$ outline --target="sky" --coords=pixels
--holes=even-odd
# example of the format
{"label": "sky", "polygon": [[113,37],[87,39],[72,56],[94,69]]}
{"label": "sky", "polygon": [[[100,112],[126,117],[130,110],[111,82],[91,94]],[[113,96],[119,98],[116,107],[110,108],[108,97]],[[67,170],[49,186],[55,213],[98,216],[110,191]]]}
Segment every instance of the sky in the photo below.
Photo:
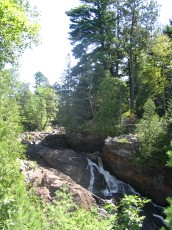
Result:
{"label": "sky", "polygon": [[[70,53],[72,48],[68,39],[69,25],[69,19],[65,13],[66,11],[79,5],[79,0],[64,0],[60,1],[54,0],[30,0],[32,5],[37,7],[40,13],[40,20],[41,30],[40,35],[41,39],[41,43],[38,47],[34,47],[31,49],[26,50],[24,54],[21,59],[21,66],[19,69],[19,75],[21,80],[33,84],[34,82],[34,74],[40,70],[48,79],[51,84],[59,81],[60,77],[64,70],[66,63],[66,58],[68,53]],[[160,16],[159,22],[163,24],[168,24],[169,20],[172,16],[172,0],[159,0],[159,4],[162,4]]]}

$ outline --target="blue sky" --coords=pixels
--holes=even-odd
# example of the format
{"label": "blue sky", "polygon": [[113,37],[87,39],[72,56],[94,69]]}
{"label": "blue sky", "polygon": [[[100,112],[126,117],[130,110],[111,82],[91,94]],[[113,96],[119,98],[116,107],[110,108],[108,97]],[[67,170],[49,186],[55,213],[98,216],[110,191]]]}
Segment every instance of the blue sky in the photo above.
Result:
{"label": "blue sky", "polygon": [[[26,51],[21,59],[21,66],[19,70],[20,77],[22,81],[33,83],[34,79],[33,75],[37,72],[40,71],[48,78],[51,84],[58,81],[64,69],[66,61],[66,55],[70,52],[71,48],[68,38],[69,24],[69,20],[65,13],[69,9],[73,8],[79,4],[79,0],[64,0],[60,1],[54,0],[30,0],[31,4],[37,6],[41,14],[40,22],[41,26],[41,45],[32,49]],[[159,0],[159,2],[162,6],[161,10],[160,21],[163,25],[164,24],[168,23],[169,19],[172,15],[172,0]]]}

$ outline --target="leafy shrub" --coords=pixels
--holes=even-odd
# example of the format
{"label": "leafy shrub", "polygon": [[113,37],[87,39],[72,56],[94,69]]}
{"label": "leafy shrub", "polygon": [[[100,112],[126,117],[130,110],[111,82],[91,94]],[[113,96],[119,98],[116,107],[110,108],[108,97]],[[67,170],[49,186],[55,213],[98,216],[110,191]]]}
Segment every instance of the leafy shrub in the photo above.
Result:
{"label": "leafy shrub", "polygon": [[136,130],[140,143],[140,151],[137,155],[135,160],[136,160],[138,164],[139,162],[146,163],[146,165],[152,165],[152,164],[156,165],[155,163],[159,162],[161,165],[165,165],[167,159],[166,150],[168,144],[167,131],[166,125],[165,121],[158,116],[155,111],[155,107],[154,102],[150,99],[148,99],[144,106],[144,112],[143,117],[140,121],[137,127],[137,132]]}
{"label": "leafy shrub", "polygon": [[168,152],[167,150],[168,159],[167,166],[172,167],[172,140],[171,142],[171,148]]}
{"label": "leafy shrub", "polygon": [[168,102],[168,105],[167,110],[165,115],[165,119],[167,126],[168,134],[169,138],[171,138],[172,140],[172,100],[171,98]]}
{"label": "leafy shrub", "polygon": [[90,211],[87,211],[81,208],[80,208],[74,204],[70,195],[70,194],[65,191],[57,191],[56,194],[56,198],[53,204],[49,204],[44,206],[44,214],[46,218],[44,227],[45,229],[60,230],[58,229],[70,230],[81,229],[88,230],[92,229],[93,230],[99,230],[111,229],[111,223],[110,219],[104,218],[100,218],[96,209],[96,208],[92,207]]}
{"label": "leafy shrub", "polygon": [[143,199],[135,195],[125,195],[123,199],[120,202],[118,206],[106,205],[106,207],[114,216],[113,220],[112,220],[114,228],[115,229],[119,230],[124,229],[132,229],[137,230],[141,229],[142,225],[142,223],[145,217],[144,216],[140,216],[140,212],[143,207],[145,203],[149,202],[149,200],[145,199]]}
{"label": "leafy shrub", "polygon": [[166,221],[169,227],[170,226],[169,230],[170,228],[171,230],[172,224],[172,197],[171,197],[167,199],[169,203],[169,206],[165,209],[165,213],[167,217],[166,216]]}
{"label": "leafy shrub", "polygon": [[[169,206],[165,209],[165,213],[167,216],[166,220],[169,226],[172,226],[172,197],[171,197],[167,199],[169,203]],[[169,150],[167,153],[169,158],[167,164],[167,166],[172,167],[172,150]],[[172,147],[172,141],[171,143],[171,149]]]}

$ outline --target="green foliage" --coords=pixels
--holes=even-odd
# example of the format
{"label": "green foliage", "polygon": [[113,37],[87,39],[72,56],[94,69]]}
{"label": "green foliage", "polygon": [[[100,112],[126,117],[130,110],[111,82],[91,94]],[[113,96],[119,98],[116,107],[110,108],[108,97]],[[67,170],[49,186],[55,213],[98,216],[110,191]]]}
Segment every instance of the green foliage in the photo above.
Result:
{"label": "green foliage", "polygon": [[41,203],[32,190],[26,190],[27,186],[24,182],[24,179],[19,170],[19,163],[18,159],[23,151],[23,148],[17,137],[21,131],[21,128],[19,124],[19,109],[16,102],[15,97],[16,92],[15,87],[15,82],[10,74],[6,71],[0,73],[0,126],[0,204],[0,229],[5,230],[16,230],[33,229],[37,230],[64,229],[79,229],[83,228],[88,229],[107,229],[110,224],[108,220],[99,220],[98,215],[94,210],[90,213],[76,207],[69,198],[68,195],[57,194],[57,199],[53,205],[49,204],[45,205]]}
{"label": "green foliage", "polygon": [[[114,38],[114,32],[112,32],[116,29],[115,22],[116,22],[115,13],[112,9],[112,1],[108,0],[101,0],[98,4],[94,1],[82,1],[81,5],[67,12],[67,16],[69,16],[71,21],[70,30],[71,28],[70,34],[70,38],[74,46],[73,53],[76,58],[80,60],[78,64],[77,63],[78,68],[78,72],[82,72],[86,66],[88,66],[90,62],[95,63],[96,67],[100,68],[103,70],[110,71],[114,76],[114,71],[112,66],[112,62],[117,59],[116,45],[116,41]],[[91,70],[91,64],[90,67]]]}
{"label": "green foliage", "polygon": [[79,80],[74,76],[72,74],[70,58],[70,56],[68,56],[66,68],[62,76],[62,80],[63,84],[61,85],[56,85],[55,87],[59,96],[60,100],[59,105],[59,109],[58,122],[59,122],[61,126],[65,127],[67,131],[74,130],[82,130],[85,125],[85,123],[89,121],[94,115],[94,102],[91,100],[94,98],[93,93],[94,93],[93,86],[92,78],[91,74],[87,73],[90,71],[85,69],[85,73],[83,73],[82,77],[81,75]]}
{"label": "green foliage", "polygon": [[21,84],[19,87],[17,99],[18,104],[20,108],[20,118],[21,122],[25,129],[26,130],[34,130],[38,128],[39,126],[39,115],[41,110],[39,109],[38,111],[38,101],[35,95],[30,91],[29,86],[28,84],[22,83]]}
{"label": "green foliage", "polygon": [[24,126],[25,130],[42,130],[46,128],[49,125],[56,119],[58,110],[58,97],[54,90],[51,86],[47,85],[43,87],[39,86],[37,86],[35,93],[31,92],[28,84],[22,83],[19,87],[17,99],[18,103],[20,107],[20,111],[21,121]]}
{"label": "green foliage", "polygon": [[[128,76],[130,91],[131,112],[134,112],[135,102],[135,93],[137,96],[136,87],[137,77],[139,70],[139,64],[138,57],[141,52],[145,52],[149,45],[150,38],[155,27],[155,23],[158,15],[158,6],[156,0],[151,0],[142,1],[138,0],[122,1],[109,1],[111,0],[89,1],[81,1],[81,5],[67,12],[71,22],[70,27],[70,39],[74,47],[73,50],[73,55],[79,60],[72,72],[74,76],[80,81],[82,75],[86,78],[90,77],[90,71],[92,77],[104,78],[104,73],[108,71],[111,75],[111,76],[119,78],[122,76]],[[91,101],[97,102],[97,93],[91,95]],[[101,85],[97,85],[93,82],[92,87],[93,90]],[[94,104],[93,111],[96,111],[97,105]]]}
{"label": "green foliage", "polygon": [[163,32],[165,34],[171,39],[172,39],[172,19],[169,20],[169,25],[166,25]]}
{"label": "green foliage", "polygon": [[168,152],[167,150],[168,159],[167,166],[172,167],[172,141],[171,143],[171,148]]}
{"label": "green foliage", "polygon": [[172,99],[170,99],[167,103],[168,107],[167,105],[167,109],[165,115],[165,120],[167,124],[168,134],[171,139],[172,137]]}
{"label": "green foliage", "polygon": [[[123,199],[122,199],[118,208],[120,209],[118,213],[117,212],[118,222],[120,222],[119,230],[122,227],[126,229],[132,229],[134,230],[141,229],[142,225],[142,223],[145,217],[143,216],[139,216],[139,214],[145,203],[147,203],[150,201],[140,198],[141,197],[131,195],[127,196],[125,195]],[[121,223],[122,221],[122,225]]]}
{"label": "green foliage", "polygon": [[143,199],[135,195],[125,195],[123,199],[120,202],[118,206],[106,205],[105,207],[114,217],[112,221],[114,226],[114,229],[120,230],[123,229],[127,229],[138,230],[142,228],[142,223],[145,217],[144,216],[140,216],[140,212],[144,205],[150,201],[146,199]]}
{"label": "green foliage", "polygon": [[162,164],[160,165],[165,165],[167,158],[166,153],[165,155],[166,150],[166,146],[168,142],[167,135],[167,131],[166,126],[164,120],[159,118],[155,111],[155,106],[154,102],[150,99],[148,99],[144,106],[144,112],[143,117],[140,121],[137,128],[137,133],[140,143],[140,150],[138,155],[137,153],[135,160],[137,163],[141,162],[149,166],[153,164],[155,167],[158,162]]}
{"label": "green foliage", "polygon": [[170,78],[171,70],[171,58],[172,44],[169,38],[164,35],[159,35],[150,42],[149,53],[142,53],[137,57],[139,65],[137,76],[138,94],[136,99],[137,107],[137,111],[142,114],[143,110],[143,106],[146,101],[150,97],[156,101],[157,110],[159,113],[164,115],[167,106],[166,102],[170,96],[169,92],[171,83],[170,82],[171,76]]}
{"label": "green foliage", "polygon": [[16,159],[20,157],[23,151],[23,148],[18,139],[19,132],[22,130],[19,124],[19,112],[17,104],[15,99],[16,95],[16,83],[9,71],[5,71],[0,73],[0,160],[1,158],[0,165],[0,229],[26,229],[20,225],[20,217],[24,220],[29,222],[30,216],[30,212],[27,212],[28,209],[35,213],[35,222],[36,220],[37,211],[33,208],[31,203],[28,199],[25,187],[23,183],[23,178],[19,171],[19,165]]}
{"label": "green foliage", "polygon": [[[172,197],[169,197],[167,200],[169,204],[167,208],[165,210],[166,217],[166,221],[171,228],[172,224]],[[167,154],[169,158],[168,159],[167,166],[172,167],[172,141],[171,143],[171,147],[169,151],[168,150]]]}
{"label": "green foliage", "polygon": [[51,86],[48,86],[44,87],[37,87],[36,90],[35,98],[36,98],[38,103],[37,110],[39,115],[38,119],[38,123],[39,125],[38,129],[45,129],[46,126],[51,124],[51,122],[55,120],[57,116],[58,108],[58,97],[54,90]]}
{"label": "green foliage", "polygon": [[100,230],[108,229],[106,230],[111,229],[111,224],[110,219],[104,218],[104,219],[99,216],[97,210],[93,206],[91,210],[87,211],[83,209],[80,208],[74,204],[71,198],[70,194],[63,191],[57,191],[56,194],[57,196],[53,203],[54,204],[46,204],[44,207],[44,213],[46,217],[45,224],[43,229],[48,229],[57,230],[62,229],[66,230],[83,229],[87,230],[91,229],[95,230],[102,229]]}
{"label": "green foliage", "polygon": [[37,22],[37,14],[35,10],[31,8],[28,1],[26,0],[17,1],[15,0],[0,0],[0,29],[1,33],[0,38],[1,49],[0,50],[0,70],[4,64],[4,63],[9,62],[13,63],[17,61],[17,58],[26,48],[31,46],[31,42],[36,44],[38,39],[39,24]]}
{"label": "green foliage", "polygon": [[40,87],[45,87],[49,85],[49,83],[47,78],[46,75],[45,77],[43,73],[39,71],[40,72],[35,73],[34,77],[35,75],[35,88]]}
{"label": "green foliage", "polygon": [[[58,192],[56,198],[52,204],[44,204],[44,202],[40,202],[39,198],[35,194],[24,182],[24,179],[19,170],[19,158],[22,156],[23,148],[17,137],[21,131],[21,128],[19,124],[19,108],[16,101],[17,94],[16,85],[17,83],[8,70],[0,74],[0,133],[0,159],[1,157],[0,166],[0,229],[5,230],[19,230],[30,229],[41,230],[78,229],[109,230],[114,228],[114,223],[118,227],[121,222],[121,215],[116,213],[117,214],[110,216],[100,217],[95,208],[93,208],[89,211],[84,210],[74,205],[69,194]],[[118,208],[123,210],[123,213],[127,219],[127,220],[122,219],[123,226],[131,226],[137,223],[139,226],[141,219],[137,216],[137,212],[133,207],[139,207],[139,205],[131,206],[128,206],[127,197],[126,200],[122,201],[121,206]],[[30,96],[27,86],[25,85],[24,91],[27,97],[22,99],[24,104]],[[44,90],[42,88],[38,90],[38,96],[43,94]],[[133,215],[131,215],[131,212],[124,211],[132,207]],[[133,219],[132,224],[129,216],[133,217]],[[34,164],[29,167],[36,167]]]}
{"label": "green foliage", "polygon": [[171,229],[172,223],[172,197],[167,199],[169,203],[169,206],[165,209],[165,213],[167,217],[166,216],[166,220],[167,224],[171,227],[168,229]]}
{"label": "green foliage", "polygon": [[130,142],[126,139],[128,138],[119,138],[118,141],[120,143],[128,143]]}
{"label": "green foliage", "polygon": [[100,86],[99,93],[99,107],[95,115],[94,122],[95,127],[98,132],[104,135],[111,135],[115,134],[115,126],[121,123],[121,118],[123,111],[125,99],[125,97],[127,90],[125,83],[117,78],[107,77],[102,82]]}

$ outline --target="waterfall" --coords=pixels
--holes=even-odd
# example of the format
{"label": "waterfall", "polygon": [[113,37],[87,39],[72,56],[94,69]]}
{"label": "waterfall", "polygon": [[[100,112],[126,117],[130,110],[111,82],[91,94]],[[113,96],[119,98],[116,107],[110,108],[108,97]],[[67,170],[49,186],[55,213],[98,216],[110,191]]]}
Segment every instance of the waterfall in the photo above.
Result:
{"label": "waterfall", "polygon": [[87,167],[90,171],[91,177],[90,178],[90,182],[88,190],[92,192],[93,192],[93,188],[95,179],[94,171],[94,167],[98,168],[97,165],[88,158],[87,157],[88,165]]}
{"label": "waterfall", "polygon": [[136,191],[129,185],[117,179],[108,172],[109,171],[104,170],[102,161],[100,157],[98,157],[98,163],[100,172],[103,174],[109,190],[110,195],[111,194],[115,193],[128,194],[136,194]]}
{"label": "waterfall", "polygon": [[[103,168],[103,164],[102,163],[101,158],[97,158],[98,162],[98,165],[87,158],[88,164],[87,168],[90,170],[90,174],[91,174],[90,178],[89,191],[96,193],[98,192],[96,183],[102,183],[98,180],[96,180],[97,175],[101,175],[105,182],[105,185],[101,187],[98,194],[104,196],[102,197],[106,199],[110,198],[110,202],[112,197],[113,197],[126,194],[130,195],[134,194],[140,196],[140,194],[135,191],[131,186],[117,179],[113,176],[107,171]],[[159,227],[157,228],[156,226],[164,227],[165,229],[169,229],[169,227],[165,221],[162,215],[163,211],[163,207],[161,207],[151,202],[149,202],[144,208],[142,211],[146,217],[143,223],[143,227],[142,228],[143,230],[148,229],[149,226],[151,230],[155,229],[159,229]]]}
{"label": "waterfall", "polygon": [[111,196],[118,193],[121,194],[136,194],[135,190],[129,185],[117,179],[108,172],[109,171],[104,170],[101,158],[97,158],[98,160],[98,165],[87,158],[88,164],[88,168],[90,171],[91,176],[90,178],[89,191],[94,192],[95,179],[95,173],[97,169],[97,173],[101,174],[103,176],[106,183],[106,187],[101,190],[100,192],[104,197]]}

